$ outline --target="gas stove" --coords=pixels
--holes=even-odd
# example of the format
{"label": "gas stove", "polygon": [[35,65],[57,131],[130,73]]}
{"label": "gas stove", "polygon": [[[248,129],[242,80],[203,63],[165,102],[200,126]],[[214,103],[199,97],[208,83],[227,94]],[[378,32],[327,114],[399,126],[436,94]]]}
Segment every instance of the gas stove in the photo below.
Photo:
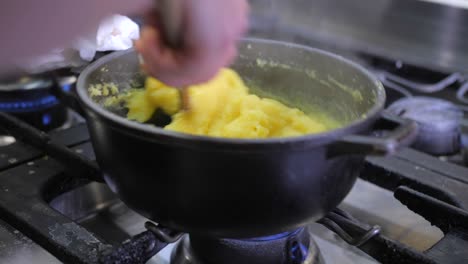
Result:
{"label": "gas stove", "polygon": [[[410,66],[398,61],[389,61],[362,54],[353,54],[354,58],[376,74],[386,87],[389,98],[387,105],[389,111],[415,120],[424,128],[415,145],[390,157],[368,157],[359,179],[350,194],[340,206],[323,219],[300,229],[267,237],[244,239],[213,239],[197,236],[184,235],[150,259],[151,251],[164,245],[155,244],[153,235],[160,231],[158,227],[128,208],[103,184],[93,180],[97,169],[85,121],[75,114],[43,133],[30,126],[43,127],[25,119],[13,119],[10,114],[0,113],[0,131],[4,140],[0,147],[0,263],[125,263],[129,254],[138,255],[149,263],[159,264],[250,263],[289,263],[293,264],[326,263],[468,263],[468,253],[464,250],[468,244],[468,162],[466,158],[468,122],[464,117],[468,111],[468,83],[463,74],[455,73],[446,74]],[[70,162],[64,164],[53,159],[58,155],[65,155]],[[66,102],[53,97],[66,109]]]}

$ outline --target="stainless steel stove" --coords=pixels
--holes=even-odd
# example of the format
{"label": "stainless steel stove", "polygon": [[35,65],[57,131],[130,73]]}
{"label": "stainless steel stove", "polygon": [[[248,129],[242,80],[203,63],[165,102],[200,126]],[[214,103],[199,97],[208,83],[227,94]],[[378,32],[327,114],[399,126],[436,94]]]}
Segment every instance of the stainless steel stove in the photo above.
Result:
{"label": "stainless steel stove", "polygon": [[[279,252],[262,253],[295,241],[299,243],[288,247],[288,263],[341,263],[468,263],[468,184],[468,76],[462,71],[443,71],[444,62],[440,62],[437,69],[411,65],[402,60],[384,58],[366,53],[326,47],[330,50],[359,62],[375,74],[385,85],[389,99],[387,105],[389,111],[416,120],[423,129],[415,145],[391,157],[368,157],[359,179],[351,192],[342,204],[325,218],[302,229],[272,237],[247,240],[209,240],[185,235],[178,242],[170,244],[147,262],[155,264],[206,264],[200,258],[209,256],[216,259],[220,252],[233,257],[229,261],[245,263],[234,257],[249,252],[248,257],[268,257]],[[94,155],[84,120],[70,110],[67,116],[54,119],[53,127],[40,127],[51,123],[41,115],[29,116],[27,111],[16,111],[26,105],[9,98],[7,103],[0,104],[0,192],[0,263],[126,263],[128,254],[152,255],[141,251],[141,244],[151,243],[146,219],[129,209],[102,183],[96,182],[95,174],[99,172],[93,161]],[[311,41],[297,31],[292,35],[267,32],[272,37],[317,46],[316,42]],[[54,97],[53,104],[39,105],[46,113],[51,106],[66,108],[68,103]],[[64,155],[70,162],[60,163],[55,160],[56,155]],[[72,77],[61,83],[63,89],[70,89]],[[47,135],[39,133],[23,122],[47,131]],[[50,85],[40,89],[48,98]],[[113,262],[105,261],[103,256],[116,256]],[[276,21],[263,17],[271,24],[281,28]],[[72,151],[64,151],[63,145]]]}
{"label": "stainless steel stove", "polygon": [[[390,255],[375,259],[375,254],[389,254],[381,245],[375,246],[377,240],[384,236],[383,243],[392,242],[397,254],[410,255],[429,250],[425,255],[416,256],[407,263],[412,263],[420,257],[426,257],[422,263],[456,263],[451,261],[467,260],[465,256],[435,255],[431,249],[441,239],[445,240],[452,231],[451,227],[441,228],[451,223],[449,219],[441,220],[433,219],[434,215],[421,212],[414,208],[433,208],[435,214],[443,214],[439,206],[445,210],[460,210],[459,215],[468,214],[465,210],[468,206],[468,197],[465,193],[468,187],[468,168],[463,156],[467,146],[463,139],[466,135],[466,121],[463,116],[468,108],[459,96],[465,81],[460,74],[445,75],[441,74],[435,84],[425,83],[408,73],[407,69],[416,70],[409,66],[366,57],[367,66],[376,72],[387,86],[389,93],[397,91],[389,103],[389,109],[405,100],[417,98],[422,94],[428,100],[446,98],[444,102],[461,114],[455,121],[458,144],[450,145],[449,151],[433,155],[425,154],[431,149],[405,149],[394,157],[369,157],[359,180],[350,194],[333,215],[319,223],[311,223],[305,230],[310,236],[315,254],[319,256],[320,261],[300,263],[375,263],[382,262],[391,263],[395,260]],[[100,247],[116,248],[124,241],[144,231],[147,220],[127,208],[104,184],[68,176],[67,167],[44,155],[43,151],[53,154],[54,150],[49,148],[39,149],[28,144],[29,140],[28,130],[17,130],[10,122],[18,122],[1,116],[0,129],[12,132],[3,134],[16,139],[0,147],[0,263],[61,263],[62,261],[75,263],[98,263]],[[83,119],[75,117],[68,126],[58,128],[49,132],[52,144],[70,147],[73,152],[93,160],[94,156]],[[184,252],[184,248],[190,247],[186,236],[178,243],[171,244],[151,259],[149,263],[170,263],[176,253]],[[441,80],[445,85],[436,93],[425,92],[411,87],[413,83],[424,84],[428,87],[438,86]],[[188,251],[172,263],[198,263]],[[448,82],[450,76],[458,76],[455,80]],[[448,111],[443,106],[435,110]],[[456,250],[460,245],[453,245],[452,250]],[[398,250],[410,250],[404,254]]]}

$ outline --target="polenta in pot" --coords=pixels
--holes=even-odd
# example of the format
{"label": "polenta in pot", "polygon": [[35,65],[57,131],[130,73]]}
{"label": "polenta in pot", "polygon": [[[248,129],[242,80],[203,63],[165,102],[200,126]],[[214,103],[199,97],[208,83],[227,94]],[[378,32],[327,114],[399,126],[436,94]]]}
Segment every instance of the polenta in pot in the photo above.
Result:
{"label": "polenta in pot", "polygon": [[190,134],[216,137],[252,139],[290,137],[323,132],[336,128],[337,123],[330,119],[324,119],[323,115],[317,116],[305,113],[299,109],[289,107],[284,104],[272,99],[265,98],[249,93],[249,89],[237,73],[230,69],[224,68],[210,81],[203,84],[189,87],[190,105],[190,111],[182,111],[179,90],[166,85],[151,77],[147,77],[144,89],[134,89],[116,101],[125,100],[125,104],[128,109],[127,118],[142,123],[149,122],[158,108],[171,116],[172,120],[164,129]]}

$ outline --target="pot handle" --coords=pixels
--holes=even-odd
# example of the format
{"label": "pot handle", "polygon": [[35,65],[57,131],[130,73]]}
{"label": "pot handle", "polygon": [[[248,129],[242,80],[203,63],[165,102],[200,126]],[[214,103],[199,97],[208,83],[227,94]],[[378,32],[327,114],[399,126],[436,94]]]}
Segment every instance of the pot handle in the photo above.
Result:
{"label": "pot handle", "polygon": [[418,133],[418,124],[414,121],[397,116],[384,111],[381,115],[381,118],[378,120],[373,128],[373,133],[376,136],[354,135],[347,136],[335,143],[330,147],[328,153],[331,157],[335,156],[350,155],[354,154],[363,155],[392,155],[400,149],[411,145],[415,140]]}

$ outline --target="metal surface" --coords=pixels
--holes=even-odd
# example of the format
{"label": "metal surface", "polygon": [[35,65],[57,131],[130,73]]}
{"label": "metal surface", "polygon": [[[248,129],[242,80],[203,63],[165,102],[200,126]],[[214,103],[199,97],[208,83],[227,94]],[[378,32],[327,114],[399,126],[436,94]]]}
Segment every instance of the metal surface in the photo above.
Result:
{"label": "metal surface", "polygon": [[[0,205],[2,218],[15,228],[21,230],[35,242],[53,254],[62,261],[80,263],[92,263],[96,262],[99,252],[108,246],[91,233],[63,215],[52,209],[44,202],[52,196],[84,183],[79,180],[71,180],[63,175],[63,167],[55,162],[51,162],[46,158],[41,158],[41,151],[17,152],[9,152],[4,147],[2,156],[9,156],[11,162],[14,157],[16,161],[38,159],[21,166],[5,171],[0,174],[2,181],[2,187],[0,191],[1,200]],[[80,137],[73,139],[68,138],[65,144],[70,145],[76,144]],[[47,187],[52,187],[57,185],[61,187],[43,194]],[[12,162],[2,165],[3,169],[13,166]],[[30,183],[25,186],[25,182]]]}
{"label": "metal surface", "polygon": [[[69,254],[63,254],[61,258],[80,263],[99,262],[105,264],[112,264],[116,263],[127,264],[144,263],[169,244],[175,242],[182,234],[177,234],[165,228],[149,223],[144,224],[148,230],[133,237],[128,241],[114,248],[110,247],[76,224],[72,222],[66,224],[62,227],[57,225],[64,220],[55,215],[50,214],[49,222],[57,221],[56,225],[48,230],[55,231],[45,238],[51,240],[47,246],[51,247],[56,246],[63,247],[63,243],[74,244],[79,244],[75,250],[70,250]],[[48,178],[46,177],[37,182],[36,192],[28,190],[32,195],[29,203],[25,202],[27,207],[37,203],[38,208],[42,206],[41,198],[45,200],[52,199],[55,191],[62,191],[78,187],[89,179],[94,180],[102,180],[100,174],[93,161],[82,157],[66,147],[53,142],[52,137],[4,113],[0,113],[0,122],[7,131],[16,135],[20,139],[56,158],[63,164],[69,165],[66,170],[73,178],[65,176],[52,174]],[[69,242],[57,241],[56,228],[58,233],[77,233],[76,243],[72,234]],[[44,234],[44,228],[41,224],[31,225],[26,224],[25,228],[35,229],[35,231]],[[82,242],[87,243],[86,248],[90,248],[91,254],[87,256],[80,256],[76,253],[83,250]],[[59,189],[48,190],[56,182],[60,182]],[[18,217],[17,212],[12,212],[6,209],[7,214],[13,214],[9,217]],[[15,194],[19,191],[15,188],[11,188]],[[13,199],[13,204],[22,198]],[[31,213],[33,218],[35,213]],[[36,173],[28,173],[32,175]]]}
{"label": "metal surface", "polygon": [[[385,116],[376,124],[394,129],[388,136],[381,138],[353,134],[367,132],[379,115],[384,103],[385,96],[381,86],[370,74],[352,62],[328,53],[291,44],[261,40],[244,40],[239,57],[233,68],[237,70],[254,92],[263,93],[301,107],[305,112],[319,109],[344,123],[344,127],[320,134],[293,138],[244,140],[196,136],[168,131],[151,125],[128,121],[122,113],[113,113],[89,98],[88,85],[115,82],[123,93],[130,83],[143,80],[134,51],[116,53],[100,60],[83,72],[78,81],[78,94],[87,114],[91,137],[98,161],[109,185],[130,208],[163,225],[178,231],[227,238],[255,237],[279,233],[298,228],[311,221],[317,220],[333,208],[344,198],[355,182],[363,156],[370,153],[388,154],[409,143],[415,135],[416,129],[414,123]],[[295,83],[295,89],[287,88],[289,83]],[[218,176],[223,170],[223,177]]]}
{"label": "metal surface", "polygon": [[23,91],[28,90],[45,89],[50,88],[53,84],[51,80],[40,76],[26,76],[24,77],[20,77],[9,80],[0,79],[0,92],[6,92]]}
{"label": "metal surface", "polygon": [[0,137],[0,147],[4,147],[12,144],[16,142],[16,139],[14,137],[7,135],[3,135],[1,136]]}
{"label": "metal surface", "polygon": [[[468,259],[466,251],[456,249],[465,247],[466,232],[468,196],[466,195],[467,181],[464,177],[468,172],[466,168],[447,163],[425,154],[408,149],[388,158],[368,157],[366,166],[361,175],[362,178],[382,187],[392,191],[397,199],[411,210],[423,217],[433,225],[437,226],[445,234],[441,240],[436,239],[433,244],[419,251],[413,248],[383,236],[376,236],[360,247],[364,251],[382,263],[465,263]],[[349,233],[363,234],[368,230],[368,226],[355,219],[339,215],[336,222]],[[402,222],[407,221],[403,218],[398,220]]]}
{"label": "metal surface", "polygon": [[354,237],[349,234],[341,228],[335,219],[343,217],[353,220],[351,216],[345,212],[339,209],[335,209],[334,211],[330,213],[325,217],[317,222],[325,226],[334,232],[338,235],[345,241],[349,244],[354,246],[359,247],[363,245],[376,236],[380,235],[381,229],[379,226],[373,226],[363,234],[356,237]]}
{"label": "metal surface", "polygon": [[366,0],[358,1],[336,0],[293,0],[289,1],[275,0],[251,0],[253,18],[252,27],[256,34],[284,40],[294,40],[304,44],[356,51],[362,53],[367,53],[395,60],[402,60],[406,63],[434,69],[438,69],[444,72],[466,72],[468,68],[468,40],[467,36],[468,10],[449,5],[425,1],[391,0]]}
{"label": "metal surface", "polygon": [[102,252],[99,261],[100,264],[144,264],[156,254],[168,245],[165,241],[161,241],[150,231],[146,231],[139,234],[124,242],[116,248],[107,251]]}
{"label": "metal surface", "polygon": [[[296,263],[303,264],[321,264],[325,263],[321,257],[319,248],[313,240],[313,238],[307,227],[304,232],[310,239],[308,247],[304,249],[306,258],[300,261],[292,259],[280,261],[281,259],[285,259],[287,254],[283,251],[281,246],[276,248],[264,246],[260,243],[255,244],[249,243],[242,247],[242,242],[238,246],[234,245],[234,248],[241,246],[241,251],[245,253],[241,255],[231,255],[227,254],[218,256],[218,260],[225,260],[216,262],[207,260],[206,255],[197,253],[192,246],[189,236],[185,236],[181,242],[172,250],[171,264],[188,264],[227,263],[269,263],[292,264]],[[281,253],[283,256],[277,259],[272,259],[270,254],[276,255]],[[218,248],[212,248],[211,254],[222,253],[222,249],[217,253]],[[223,248],[233,246],[228,242],[219,245]],[[263,254],[267,255],[263,258],[257,258]],[[251,259],[249,255],[254,255]]]}
{"label": "metal surface", "polygon": [[[134,237],[127,243],[113,247],[72,219],[52,209],[46,202],[52,200],[51,204],[55,204],[56,208],[64,207],[63,203],[54,201],[60,194],[79,187],[89,182],[81,176],[72,173],[77,168],[65,167],[53,161],[49,161],[48,156],[42,157],[41,152],[34,152],[22,153],[24,161],[35,159],[34,161],[1,173],[2,183],[0,209],[3,219],[10,221],[14,227],[23,231],[31,237],[33,241],[56,256],[60,261],[75,263],[116,263],[116,260],[126,260],[120,263],[144,263],[168,244],[158,240],[149,230]],[[79,144],[83,134],[77,137],[69,136],[80,132],[80,126],[76,127],[74,131],[59,131],[54,135],[39,134],[33,127],[5,115],[1,114],[0,122],[3,128],[12,128],[13,123],[17,123],[25,129],[20,131],[14,130],[16,135],[22,135],[19,139],[31,138],[35,141],[42,141],[44,145],[33,144],[40,149],[48,149],[47,145],[53,145],[61,142],[68,146],[75,146],[74,150],[62,155],[68,156],[68,161],[61,163],[70,165],[76,164],[73,159],[81,160],[81,155],[85,155],[88,163],[81,166],[86,167],[93,167],[88,159],[93,157],[93,153],[89,146]],[[8,149],[4,148],[1,157],[8,157]],[[93,207],[93,199],[84,207],[89,208]],[[3,164],[3,169],[15,164]],[[21,182],[28,182],[31,184],[26,186]],[[72,215],[76,217],[82,217],[85,215]],[[17,151],[10,154],[20,155]],[[31,221],[31,219],[41,219],[38,221]],[[94,201],[99,202],[105,198]],[[11,178],[11,173],[16,176]],[[89,172],[80,171],[85,174]],[[66,205],[66,210],[70,210]]]}
{"label": "metal surface", "polygon": [[40,129],[46,131],[50,131],[59,128],[67,122],[69,117],[69,112],[64,106],[60,104],[56,97],[52,95],[52,89],[56,85],[58,89],[67,89],[72,85],[70,79],[66,79],[56,84],[49,78],[43,77],[30,77],[12,81],[11,83],[0,83],[0,112],[7,112]]}
{"label": "metal surface", "polygon": [[50,253],[43,249],[42,247],[35,243],[23,233],[14,228],[4,221],[0,221],[0,262],[3,263],[19,264],[28,263],[37,263],[58,264],[62,263]]}
{"label": "metal surface", "polygon": [[[37,206],[32,210],[44,209],[36,219],[41,220],[27,223],[35,226],[52,216],[66,217],[77,221],[88,231],[96,234],[111,244],[116,245],[130,236],[140,233],[146,220],[122,204],[105,185],[95,183],[79,188],[75,188],[63,195],[55,195],[69,189],[62,182],[48,181],[53,184],[43,191],[54,197],[51,202],[62,214],[56,214],[42,206]],[[407,149],[397,159],[401,163],[395,163],[393,159],[380,159],[372,161],[363,176],[367,178],[373,174],[381,186],[388,182],[392,187],[397,183],[412,183],[408,181],[402,181],[401,177],[415,181],[421,179],[424,184],[434,182],[436,186],[448,190],[462,201],[466,201],[463,196],[464,190],[462,186],[458,189],[452,189],[464,183],[451,184],[458,179],[456,175],[466,175],[466,170],[443,162],[431,157]],[[356,216],[381,225],[384,234],[411,244],[408,238],[402,237],[400,233],[409,234],[413,240],[412,244],[423,250],[431,245],[421,248],[420,244],[432,241],[436,242],[438,238],[430,238],[416,227],[424,223],[421,218],[409,212],[396,203],[388,203],[392,200],[382,189],[358,182],[355,189],[344,203],[351,209],[358,207],[362,209]],[[36,189],[41,187],[34,180],[22,181],[23,176],[32,179],[44,179],[62,170],[53,159],[40,159],[29,163],[25,161],[41,157],[40,153],[33,151],[25,145],[17,143],[16,149],[2,148],[0,158],[1,177],[3,178],[1,192],[7,198],[1,201],[11,202],[14,197],[21,197],[29,192],[18,192],[9,185],[9,181],[19,177],[22,182],[18,187]],[[27,262],[59,263],[60,262],[33,242],[27,242],[16,230],[11,228],[0,229],[0,237],[10,237],[14,240],[3,240],[5,247],[0,247],[0,262],[19,264]],[[375,263],[354,248],[345,245],[323,229],[318,233],[316,225],[312,225],[317,243],[324,254],[325,263]],[[69,145],[75,145],[74,151],[91,158],[94,156],[87,140],[86,128],[79,127],[58,132],[53,134],[54,142]],[[169,264],[170,247],[154,258],[148,263]],[[11,158],[17,160],[18,168],[8,169],[13,164],[3,161]],[[28,235],[43,246],[42,238],[28,232]],[[26,209],[17,219],[22,219],[32,214]],[[17,229],[25,230],[22,224],[12,221]],[[426,167],[415,168],[401,165],[419,164]],[[22,206],[4,207],[17,211],[25,204],[19,204]],[[446,177],[444,185],[436,180],[442,180]],[[73,252],[73,247],[67,247],[68,252]],[[432,173],[428,172],[429,168],[438,172]],[[57,256],[63,256],[55,251],[51,250]]]}
{"label": "metal surface", "polygon": [[98,181],[103,181],[101,173],[95,162],[81,156],[77,156],[74,152],[65,146],[58,144],[47,134],[33,127],[26,123],[21,123],[20,120],[4,113],[0,113],[0,122],[4,124],[5,131],[11,134],[15,134],[18,140],[21,140],[33,146],[43,150],[49,155],[56,158],[60,161],[69,166],[69,173],[76,177],[78,179],[86,179]]}
{"label": "metal surface", "polygon": [[311,238],[306,228],[300,228],[300,229],[270,236],[245,239],[224,239],[205,237],[193,235],[190,236],[190,246],[193,253],[205,262],[210,263],[237,264],[239,263],[262,264],[303,264],[309,257],[309,253],[315,255],[320,255],[318,248],[314,248],[315,244],[311,244]]}
{"label": "metal surface", "polygon": [[387,110],[397,115],[416,121],[419,125],[419,131],[417,139],[412,146],[416,149],[435,155],[448,155],[458,153],[461,148],[461,123],[463,116],[462,110],[452,103],[444,100],[426,97],[413,97],[400,100],[391,105]]}
{"label": "metal surface", "polygon": [[[73,190],[57,197],[50,203],[52,207],[72,219],[80,223],[82,226],[98,235],[106,241],[113,245],[118,245],[122,242],[140,233],[144,228],[147,219],[137,214],[124,205],[105,184],[92,183]],[[169,246],[158,255],[147,262],[149,264],[168,264],[169,255],[172,250],[172,246]]]}

